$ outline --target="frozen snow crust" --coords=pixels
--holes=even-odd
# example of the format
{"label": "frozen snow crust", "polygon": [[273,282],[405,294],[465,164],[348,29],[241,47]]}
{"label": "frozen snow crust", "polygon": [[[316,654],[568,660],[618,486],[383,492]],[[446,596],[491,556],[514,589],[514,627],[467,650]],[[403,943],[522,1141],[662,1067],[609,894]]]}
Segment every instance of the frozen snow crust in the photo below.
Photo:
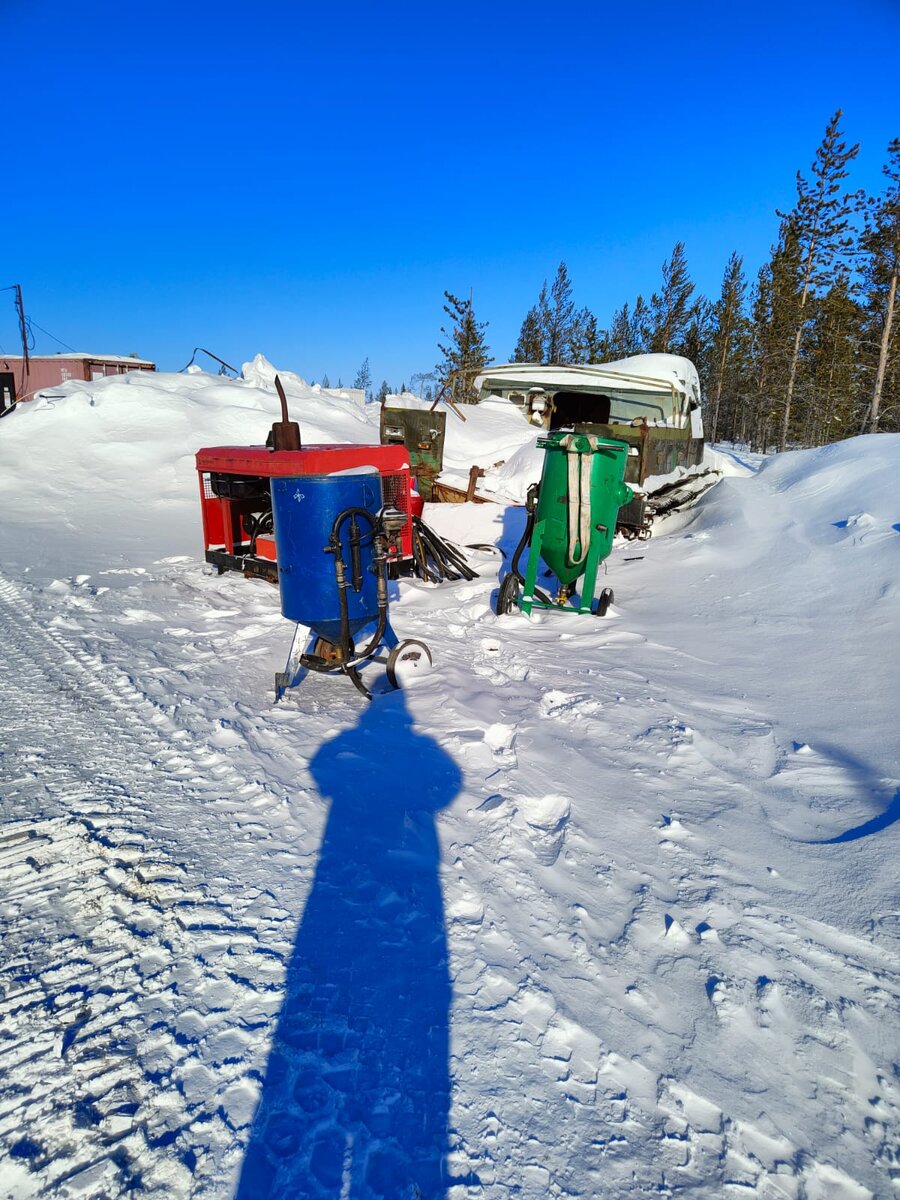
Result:
{"label": "frozen snow crust", "polygon": [[[684,1197],[846,1200],[892,1196],[898,1173],[898,799],[896,633],[900,616],[900,437],[881,435],[760,461],[723,450],[731,475],[646,544],[617,544],[607,566],[617,602],[607,620],[491,615],[500,557],[473,551],[480,579],[442,587],[401,583],[391,609],[399,635],[429,642],[437,670],[405,694],[379,694],[369,707],[342,680],[312,679],[276,709],[270,685],[291,640],[273,587],[205,573],[192,456],[200,445],[261,442],[278,408],[263,359],[237,384],[198,374],[74,383],[0,421],[0,610],[3,628],[0,1027],[0,1197],[414,1197]],[[306,441],[376,441],[370,412],[291,379],[287,390]],[[524,515],[514,506],[429,506],[426,518],[448,538],[513,547]],[[517,431],[485,408],[496,438],[468,460],[482,463]]]}

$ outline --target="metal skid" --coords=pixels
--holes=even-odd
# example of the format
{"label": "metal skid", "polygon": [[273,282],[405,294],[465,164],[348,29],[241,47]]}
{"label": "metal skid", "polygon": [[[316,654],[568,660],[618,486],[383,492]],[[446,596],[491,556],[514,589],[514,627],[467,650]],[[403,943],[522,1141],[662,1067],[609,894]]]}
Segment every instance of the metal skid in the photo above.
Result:
{"label": "metal skid", "polygon": [[577,615],[592,614],[597,575],[602,557],[602,545],[598,542],[593,543],[587,557],[584,574],[581,583],[580,603],[576,606],[557,601],[545,601],[536,596],[536,581],[541,559],[541,552],[546,521],[537,521],[534,526],[529,549],[529,558],[525,576],[522,595],[517,602],[521,610],[529,615],[534,607],[564,612]]}

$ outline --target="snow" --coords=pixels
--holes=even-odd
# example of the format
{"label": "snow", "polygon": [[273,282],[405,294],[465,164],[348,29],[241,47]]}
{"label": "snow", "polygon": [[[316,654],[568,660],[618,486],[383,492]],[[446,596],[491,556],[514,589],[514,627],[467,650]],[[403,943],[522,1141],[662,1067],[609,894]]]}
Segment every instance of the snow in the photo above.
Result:
{"label": "snow", "polygon": [[[370,706],[343,680],[315,677],[275,707],[271,689],[292,635],[271,585],[204,568],[193,454],[201,445],[260,443],[279,411],[264,359],[238,380],[157,374],[64,385],[0,422],[0,610],[3,619],[0,1030],[0,1196],[316,1197],[518,1197],[883,1198],[897,1188],[900,784],[896,634],[900,612],[899,436],[881,435],[761,460],[726,446],[715,452],[728,473],[692,512],[668,519],[649,542],[616,544],[607,569],[617,602],[604,620],[547,612],[496,618],[490,609],[502,555],[470,550],[480,578],[437,587],[413,580],[396,586],[391,612],[398,634],[428,642],[436,669],[402,693],[387,693],[380,667],[366,673],[378,693]],[[506,460],[510,480],[524,479],[533,429],[491,402],[447,422],[452,469]],[[377,413],[280,372],[305,441],[377,441]],[[456,542],[513,549],[525,515],[514,505],[427,505],[426,520]]]}
{"label": "snow", "polygon": [[[58,360],[66,361],[76,359],[88,360],[92,362],[101,362],[122,364],[146,367],[152,367],[156,365],[150,360],[145,360],[133,355],[92,354],[84,351],[63,351],[50,355],[30,355],[30,361],[44,362]],[[4,355],[4,359],[8,358],[18,362],[23,358],[19,355],[8,356]]]}

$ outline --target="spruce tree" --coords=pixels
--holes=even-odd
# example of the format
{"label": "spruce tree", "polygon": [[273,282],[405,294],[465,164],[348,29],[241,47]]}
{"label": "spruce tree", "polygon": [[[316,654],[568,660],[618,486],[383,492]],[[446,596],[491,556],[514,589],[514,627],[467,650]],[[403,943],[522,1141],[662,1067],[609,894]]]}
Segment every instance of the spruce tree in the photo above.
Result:
{"label": "spruce tree", "polygon": [[377,403],[383,404],[389,394],[391,394],[391,390],[390,386],[386,380],[384,380],[381,385],[375,398]]}
{"label": "spruce tree", "polygon": [[330,388],[331,386],[327,373],[323,375],[321,387],[325,388]]}
{"label": "spruce tree", "polygon": [[684,243],[680,241],[675,244],[670,260],[664,262],[662,269],[663,285],[660,293],[652,295],[650,305],[650,333],[648,341],[650,352],[667,353],[682,353],[686,334],[692,318],[690,299],[694,286],[688,274]]}
{"label": "spruce tree", "polygon": [[813,161],[811,182],[797,173],[797,201],[791,214],[778,214],[790,223],[799,246],[797,287],[798,299],[791,321],[793,334],[783,407],[778,449],[785,450],[791,427],[792,408],[804,338],[810,317],[811,301],[816,294],[826,291],[833,285],[840,258],[851,250],[852,240],[848,235],[852,199],[841,192],[842,182],[847,176],[846,166],[858,153],[858,144],[848,149],[841,137],[839,125],[842,112],[839,108],[827,125],[825,134]]}
{"label": "spruce tree", "polygon": [[472,403],[478,399],[472,385],[479,371],[491,361],[483,332],[488,323],[477,321],[474,314],[472,297],[464,301],[445,290],[444,294],[447,302],[443,307],[444,311],[450,318],[450,327],[441,327],[441,332],[448,340],[448,344],[438,344],[444,359],[436,367],[439,381],[452,401],[458,403]]}
{"label": "spruce tree", "polygon": [[[877,357],[873,384],[863,424],[863,432],[878,432],[886,383],[889,378],[889,367],[900,359],[900,320],[897,315],[898,305],[898,278],[900,274],[900,138],[892,140],[888,147],[889,160],[882,170],[889,183],[881,197],[867,200],[865,208],[865,227],[861,242],[863,283],[871,337],[877,346]],[[894,395],[894,413],[900,414],[900,395]]]}

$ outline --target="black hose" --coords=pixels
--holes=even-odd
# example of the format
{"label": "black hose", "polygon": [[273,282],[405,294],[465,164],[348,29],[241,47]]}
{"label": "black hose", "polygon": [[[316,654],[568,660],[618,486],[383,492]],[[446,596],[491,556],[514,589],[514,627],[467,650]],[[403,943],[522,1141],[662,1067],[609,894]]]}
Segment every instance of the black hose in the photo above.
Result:
{"label": "black hose", "polygon": [[[524,589],[525,580],[519,568],[520,558],[525,549],[530,543],[536,519],[536,506],[528,509],[528,515],[524,532],[514,552],[511,562],[511,571]],[[534,592],[536,597],[544,603],[552,604],[554,600],[546,593],[535,585]]]}
{"label": "black hose", "polygon": [[454,581],[460,579],[474,580],[478,574],[469,567],[462,552],[439,536],[419,518],[413,517],[413,554],[416,573],[419,577],[432,582],[439,582],[445,580]]}

